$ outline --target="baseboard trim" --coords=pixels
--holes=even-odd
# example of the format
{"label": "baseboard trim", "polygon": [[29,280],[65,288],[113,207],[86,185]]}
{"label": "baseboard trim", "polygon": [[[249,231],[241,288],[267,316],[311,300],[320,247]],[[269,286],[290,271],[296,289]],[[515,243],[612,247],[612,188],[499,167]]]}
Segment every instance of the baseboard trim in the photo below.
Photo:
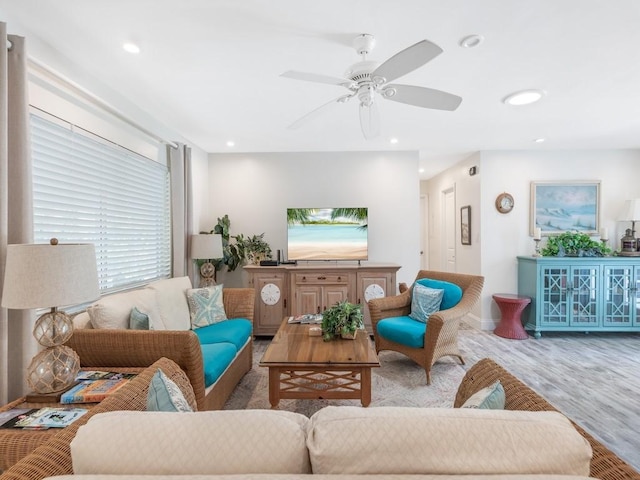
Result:
{"label": "baseboard trim", "polygon": [[465,319],[465,323],[466,323],[473,328],[480,330],[487,331],[492,331],[496,328],[496,323],[490,319],[481,319],[474,315],[469,314]]}

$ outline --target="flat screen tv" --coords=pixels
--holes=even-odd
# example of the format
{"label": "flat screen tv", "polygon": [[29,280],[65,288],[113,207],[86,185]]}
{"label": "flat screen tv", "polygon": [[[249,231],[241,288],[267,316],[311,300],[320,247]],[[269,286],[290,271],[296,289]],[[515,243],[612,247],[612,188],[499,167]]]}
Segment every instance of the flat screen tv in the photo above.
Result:
{"label": "flat screen tv", "polygon": [[294,261],[367,260],[368,256],[368,208],[287,208],[287,260]]}

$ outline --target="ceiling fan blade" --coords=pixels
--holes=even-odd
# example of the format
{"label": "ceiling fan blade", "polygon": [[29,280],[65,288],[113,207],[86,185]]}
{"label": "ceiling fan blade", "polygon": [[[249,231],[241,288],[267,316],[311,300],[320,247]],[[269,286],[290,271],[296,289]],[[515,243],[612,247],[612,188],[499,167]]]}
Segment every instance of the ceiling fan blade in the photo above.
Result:
{"label": "ceiling fan blade", "polygon": [[388,82],[400,77],[418,68],[431,60],[444,51],[441,48],[428,40],[423,40],[399,52],[381,64],[377,69],[372,72],[371,76],[375,83],[380,84]]}
{"label": "ceiling fan blade", "polygon": [[372,102],[368,105],[361,103],[359,106],[360,121],[361,129],[365,138],[370,139],[377,137],[380,132],[380,126],[379,113],[376,102]]}
{"label": "ceiling fan blade", "polygon": [[353,94],[347,94],[336,98],[320,106],[306,114],[291,124],[286,128],[294,130],[299,128],[310,120],[319,116],[327,110],[329,106],[341,103],[345,103],[353,97]]}
{"label": "ceiling fan blade", "polygon": [[290,78],[298,80],[342,86],[349,88],[354,85],[354,81],[344,78],[335,77],[312,73],[288,70],[281,74],[280,77]]}
{"label": "ceiling fan blade", "polygon": [[451,111],[456,110],[462,101],[461,97],[449,93],[434,89],[424,87],[396,84],[385,86],[380,95],[389,100],[425,108]]}

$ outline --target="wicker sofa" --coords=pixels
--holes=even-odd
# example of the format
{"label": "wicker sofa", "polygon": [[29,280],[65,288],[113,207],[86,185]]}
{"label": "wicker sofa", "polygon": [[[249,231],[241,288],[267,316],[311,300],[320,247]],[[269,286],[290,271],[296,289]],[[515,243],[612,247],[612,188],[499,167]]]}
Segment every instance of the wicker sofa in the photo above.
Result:
{"label": "wicker sofa", "polygon": [[[210,410],[221,409],[240,380],[252,367],[253,337],[250,329],[245,329],[243,337],[234,341],[238,344],[234,350],[227,335],[219,339],[208,337],[207,343],[221,342],[217,345],[205,346],[202,339],[190,327],[189,309],[185,294],[191,283],[188,276],[156,281],[143,289],[113,295],[98,301],[112,309],[128,313],[136,302],[146,301],[148,309],[154,309],[159,320],[154,330],[135,330],[123,328],[94,328],[88,314],[84,312],[74,318],[75,332],[67,343],[79,356],[82,368],[89,369],[144,368],[163,357],[173,359],[187,375],[193,387],[198,410]],[[252,288],[223,288],[224,311],[229,319],[245,319],[253,322],[255,292]],[[220,354],[216,347],[226,348],[223,363],[219,368],[219,375],[213,384],[205,385],[204,355],[213,356]],[[139,294],[141,290],[147,295],[142,301]],[[151,300],[158,305],[148,305]]]}
{"label": "wicker sofa", "polygon": [[[17,463],[0,476],[0,480],[36,480],[55,475],[70,475],[72,471],[71,449],[70,444],[76,435],[77,430],[96,414],[118,410],[144,410],[146,406],[146,397],[150,380],[157,368],[161,369],[180,386],[190,404],[195,406],[195,395],[187,377],[173,361],[163,358],[154,363],[151,367],[146,369],[121,390],[115,393],[69,427],[63,430]],[[475,392],[499,379],[504,387],[506,395],[506,410],[528,410],[532,411],[555,410],[550,404],[532,390],[490,359],[484,359],[470,368],[460,384],[455,400],[455,406],[459,406]],[[591,446],[593,453],[590,476],[604,480],[640,480],[640,474],[578,426],[577,431],[586,439]],[[355,478],[363,480],[370,477],[366,475],[351,476],[322,475],[318,478]],[[257,473],[246,478],[298,478],[298,476],[262,476]],[[409,478],[426,478],[437,479],[442,477],[417,475]],[[219,475],[211,478],[237,478],[239,477]],[[544,475],[536,477],[548,479],[557,477],[550,475]],[[476,476],[466,476],[465,478],[479,478]],[[507,476],[499,478],[521,478]],[[465,448],[460,450],[464,454]],[[533,478],[528,476],[522,478]]]}

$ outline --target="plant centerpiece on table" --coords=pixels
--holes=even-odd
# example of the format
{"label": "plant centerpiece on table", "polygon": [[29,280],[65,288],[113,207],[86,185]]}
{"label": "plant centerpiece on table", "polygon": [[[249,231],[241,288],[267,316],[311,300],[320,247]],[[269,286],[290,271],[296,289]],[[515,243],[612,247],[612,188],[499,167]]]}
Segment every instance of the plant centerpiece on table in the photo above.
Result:
{"label": "plant centerpiece on table", "polygon": [[568,231],[558,235],[549,236],[546,244],[540,253],[544,256],[548,256],[563,257],[567,256],[584,257],[601,257],[611,254],[611,250],[605,243],[594,240],[587,234],[576,231]]}
{"label": "plant centerpiece on table", "polygon": [[323,312],[322,322],[321,326],[323,334],[323,341],[329,341],[337,337],[354,339],[357,330],[364,328],[362,309],[362,305],[351,303],[345,300],[337,303]]}

